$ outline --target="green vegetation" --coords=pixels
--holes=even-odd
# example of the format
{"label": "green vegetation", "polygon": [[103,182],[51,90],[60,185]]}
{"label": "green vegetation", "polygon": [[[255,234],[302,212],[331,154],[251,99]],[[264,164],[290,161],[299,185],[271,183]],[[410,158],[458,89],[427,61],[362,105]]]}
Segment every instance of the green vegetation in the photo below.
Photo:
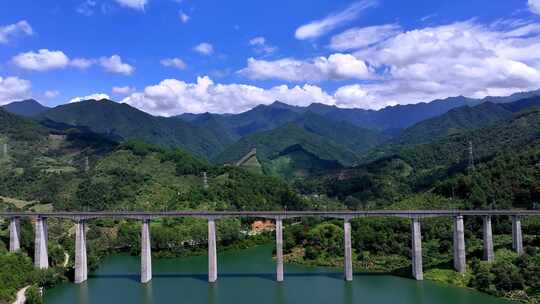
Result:
{"label": "green vegetation", "polygon": [[134,108],[126,104],[120,104],[112,101],[104,100],[97,101],[93,100],[62,105],[46,111],[37,116],[41,120],[48,120],[74,126],[86,126],[92,131],[103,135],[115,140],[140,139],[166,147],[180,147],[197,155],[207,157],[213,156],[223,149],[223,147],[232,141],[218,130],[209,129],[193,125],[174,118],[155,117]]}
{"label": "green vegetation", "polygon": [[[422,144],[391,143],[372,149],[361,160],[358,154],[386,139],[378,133],[361,129],[348,122],[337,123],[324,119],[336,113],[334,108],[311,106],[314,113],[280,104],[262,107],[244,115],[223,116],[208,114],[194,118],[189,124],[177,118],[168,119],[152,117],[127,106],[104,101],[90,101],[49,110],[43,114],[41,124],[8,113],[0,109],[0,143],[9,143],[8,156],[0,159],[0,210],[238,210],[417,209],[537,208],[540,203],[540,109],[522,106],[535,104],[534,99],[522,103],[502,106],[488,104],[474,108],[458,109],[447,115],[417,125],[408,131]],[[482,263],[481,218],[466,218],[468,271],[465,276],[452,271],[452,223],[450,219],[426,219],[422,221],[424,264],[427,279],[473,288],[496,295],[537,303],[540,297],[537,279],[538,257],[540,223],[534,220],[524,222],[526,255],[518,257],[511,253],[510,220],[500,216],[493,220],[497,261],[492,264]],[[50,219],[49,224],[51,271],[35,272],[29,258],[33,253],[32,226],[28,220],[21,221],[22,250],[20,254],[7,254],[4,244],[8,243],[7,222],[0,222],[0,263],[10,263],[10,267],[0,269],[0,282],[11,273],[20,271],[21,275],[7,285],[0,284],[0,302],[12,299],[16,290],[26,285],[49,286],[72,276],[74,236],[73,223]],[[386,272],[402,276],[410,276],[410,223],[408,219],[368,218],[352,221],[354,267],[357,271]],[[288,261],[315,265],[341,266],[343,262],[343,223],[339,220],[304,219],[287,222],[284,238]],[[162,219],[152,221],[152,250],[157,257],[170,257],[197,254],[206,249],[206,222],[198,219]],[[139,254],[140,222],[127,220],[96,220],[89,223],[88,240],[89,268],[94,269],[104,255],[119,251]],[[272,234],[248,237],[249,221],[237,219],[218,220],[219,248],[239,248],[268,241]],[[215,159],[224,162],[235,162],[256,146],[258,157],[248,160],[247,168],[215,165],[200,156],[214,156],[232,138],[237,138],[250,133],[228,148]],[[475,168],[468,168],[468,144],[473,140]],[[195,154],[162,146],[181,146]],[[205,124],[215,126],[202,133],[196,133]],[[35,286],[27,292],[38,302]],[[208,187],[203,186],[203,172],[208,176]],[[224,137],[213,130],[223,127]],[[83,116],[87,110],[96,113]]]}
{"label": "green vegetation", "polygon": [[263,168],[270,167],[269,162],[281,156],[289,154],[290,151],[301,149],[317,158],[322,162],[321,167],[326,167],[328,163],[332,163],[333,167],[353,164],[357,159],[356,154],[352,151],[325,138],[314,133],[309,132],[295,124],[291,123],[270,131],[257,133],[246,137],[242,139],[228,148],[214,160],[219,163],[228,163],[236,161],[249,152],[251,149],[256,148],[259,161],[263,164]]}

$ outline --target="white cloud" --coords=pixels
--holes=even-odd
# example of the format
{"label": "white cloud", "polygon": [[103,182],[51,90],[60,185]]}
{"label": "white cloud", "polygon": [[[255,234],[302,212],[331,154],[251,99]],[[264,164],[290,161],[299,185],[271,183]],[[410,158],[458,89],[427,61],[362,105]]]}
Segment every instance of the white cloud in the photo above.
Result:
{"label": "white cloud", "polygon": [[99,101],[99,100],[106,99],[110,100],[110,96],[104,93],[93,93],[95,94],[86,95],[88,96],[78,97],[73,98],[68,102],[71,103],[79,102],[87,100],[91,100],[91,99]]}
{"label": "white cloud", "polygon": [[46,92],[45,90],[44,96],[49,99],[55,98],[55,97],[59,96],[60,92],[57,90],[47,90]]}
{"label": "white cloud", "polygon": [[126,75],[131,75],[134,71],[134,67],[122,61],[121,57],[117,55],[113,55],[109,57],[103,57],[99,59],[77,58],[71,60],[66,54],[61,51],[51,51],[47,49],[41,49],[37,52],[32,51],[19,54],[12,58],[12,62],[18,67],[23,69],[42,72],[45,71],[64,68],[70,66],[82,69],[88,68],[95,64],[99,64],[108,72]]}
{"label": "white cloud", "polygon": [[94,13],[95,7],[97,3],[93,0],[85,0],[78,6],[76,10],[78,13],[88,17],[88,16],[92,16]]}
{"label": "white cloud", "polygon": [[29,23],[25,20],[22,20],[14,24],[4,25],[6,26],[0,26],[0,43],[5,43],[9,42],[10,39],[16,36],[25,35],[33,35],[33,30]]}
{"label": "white cloud", "polygon": [[149,2],[146,0],[116,0],[116,2],[122,6],[137,10],[139,10],[143,11],[145,7],[145,5]]}
{"label": "white cloud", "polygon": [[182,11],[180,11],[179,14],[179,18],[182,23],[187,23],[189,21],[190,17]]}
{"label": "white cloud", "polygon": [[134,72],[134,68],[130,65],[126,63],[122,62],[122,60],[120,56],[116,55],[113,55],[109,57],[103,57],[99,59],[99,63],[107,72],[121,74],[126,75],[130,75]]}
{"label": "white cloud", "polygon": [[93,65],[96,61],[92,59],[82,58],[76,58],[70,61],[70,65],[81,69],[85,69],[88,68]]}
{"label": "white cloud", "polygon": [[271,54],[275,52],[278,48],[274,46],[268,45],[265,38],[263,37],[255,37],[249,41],[249,46],[250,44],[253,48],[254,52],[258,54]]}
{"label": "white cloud", "polygon": [[119,87],[116,86],[112,88],[112,92],[116,94],[125,95],[133,93],[135,90],[135,88],[129,86],[125,86]]}
{"label": "white cloud", "polygon": [[11,102],[15,100],[27,98],[30,96],[31,85],[30,81],[16,77],[0,77],[0,106]]}
{"label": "white cloud", "polygon": [[28,52],[19,54],[12,58],[12,62],[20,68],[29,70],[38,71],[45,71],[55,69],[65,68],[69,63],[69,58],[61,51],[50,51],[47,49],[41,49],[37,52]]}
{"label": "white cloud", "polygon": [[363,11],[378,4],[377,0],[362,0],[364,1],[355,2],[343,11],[330,15],[320,20],[313,21],[298,28],[295,33],[295,37],[300,40],[316,38],[325,34],[346,23],[355,19]]}
{"label": "white cloud", "polygon": [[540,82],[540,39],[538,28],[532,24],[498,24],[487,26],[470,21],[408,31],[356,53],[377,68],[385,70],[387,80],[378,86],[374,87],[370,94],[376,94],[376,99],[383,99],[390,103],[403,103],[459,95],[474,97],[483,97],[492,93],[504,91],[511,93],[518,91],[537,89]]}
{"label": "white cloud", "polygon": [[539,14],[540,16],[540,0],[528,0],[528,4],[530,11],[536,14]]}
{"label": "white cloud", "polygon": [[252,58],[248,58],[247,67],[239,71],[240,74],[252,79],[279,79],[289,81],[296,81],[317,82],[327,80],[354,79],[370,79],[374,77],[370,69],[365,62],[349,54],[336,53],[326,57],[319,57],[308,60],[298,60],[290,58],[281,59],[273,61],[259,60]]}
{"label": "white cloud", "polygon": [[183,70],[187,68],[187,66],[183,60],[179,58],[168,58],[160,61],[161,64],[166,67],[172,67],[176,68],[180,70]]}
{"label": "white cloud", "polygon": [[277,100],[298,105],[308,105],[312,102],[331,104],[335,101],[319,87],[309,85],[290,87],[284,85],[266,89],[254,86],[242,84],[224,84],[214,83],[208,76],[198,77],[196,84],[173,79],[166,79],[155,85],[146,87],[143,92],[136,92],[122,101],[154,115],[169,116],[180,114],[185,112],[200,113],[208,111],[218,113],[236,113],[247,110],[259,104],[269,104]]}
{"label": "white cloud", "polygon": [[340,51],[344,51],[363,48],[382,41],[398,34],[401,32],[401,26],[394,24],[387,24],[385,25],[353,28],[346,31],[331,38],[330,48]]}
{"label": "white cloud", "polygon": [[204,55],[211,55],[214,51],[212,44],[206,42],[202,42],[204,43],[201,43],[194,48],[194,50]]}

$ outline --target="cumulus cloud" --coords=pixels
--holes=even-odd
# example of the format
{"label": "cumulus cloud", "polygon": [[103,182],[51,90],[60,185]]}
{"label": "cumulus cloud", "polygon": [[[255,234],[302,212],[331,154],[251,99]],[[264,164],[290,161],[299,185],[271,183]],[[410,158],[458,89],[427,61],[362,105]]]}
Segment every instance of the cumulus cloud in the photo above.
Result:
{"label": "cumulus cloud", "polygon": [[55,98],[55,97],[59,96],[60,92],[57,90],[48,90],[44,92],[44,96],[49,99]]}
{"label": "cumulus cloud", "polygon": [[524,24],[519,22],[482,25],[472,21],[468,21],[407,31],[367,48],[357,51],[355,55],[362,58],[378,69],[385,71],[385,81],[379,84],[363,87],[370,88],[368,95],[377,100],[385,100],[387,104],[398,103],[408,103],[416,101],[459,95],[478,97],[504,92],[509,93],[526,90],[537,89],[540,78],[540,44],[538,28],[535,24]]}
{"label": "cumulus cloud", "polygon": [[326,80],[355,79],[369,79],[373,78],[373,73],[365,62],[350,54],[335,53],[327,57],[319,57],[308,60],[299,60],[291,58],[280,59],[273,61],[259,60],[252,58],[248,58],[247,67],[239,71],[240,74],[251,79],[277,79],[289,81],[319,82]]}
{"label": "cumulus cloud", "polygon": [[51,51],[47,49],[40,49],[37,53],[32,51],[24,53],[19,54],[13,57],[12,61],[17,67],[28,70],[39,71],[45,71],[54,69],[65,68],[69,63],[69,58],[61,51]]}
{"label": "cumulus cloud", "polygon": [[123,95],[125,95],[133,93],[135,90],[135,88],[129,86],[125,86],[119,87],[116,86],[112,88],[112,92],[116,94]]}
{"label": "cumulus cloud", "polygon": [[154,115],[169,116],[180,114],[185,112],[200,113],[208,111],[218,113],[236,113],[247,110],[259,104],[269,104],[277,100],[298,105],[307,105],[313,102],[332,104],[334,99],[318,87],[309,85],[290,87],[284,85],[266,89],[255,86],[240,84],[222,84],[216,83],[207,76],[197,78],[197,83],[187,83],[183,81],[174,79],[165,79],[158,84],[146,87],[143,92],[135,92],[122,101]]}
{"label": "cumulus cloud", "polygon": [[258,54],[266,54],[268,55],[274,53],[278,48],[274,46],[267,44],[266,39],[263,37],[255,37],[249,41],[249,45],[253,46],[253,51]]}
{"label": "cumulus cloud", "polygon": [[180,11],[179,14],[179,18],[182,23],[186,23],[188,22],[190,18],[187,14],[182,11]]}
{"label": "cumulus cloud", "polygon": [[209,43],[205,42],[201,43],[194,48],[194,50],[201,54],[205,55],[209,55],[213,54],[214,50],[213,45]]}
{"label": "cumulus cloud", "polygon": [[394,24],[365,27],[359,27],[350,29],[340,34],[336,35],[331,38],[330,48],[339,51],[344,51],[366,47],[394,36],[401,32],[401,26]]}
{"label": "cumulus cloud", "polygon": [[300,40],[316,38],[325,34],[344,24],[357,18],[358,15],[363,11],[378,4],[377,0],[362,0],[364,1],[355,2],[344,10],[340,12],[332,14],[320,20],[313,21],[298,28],[295,33],[295,37]]}
{"label": "cumulus cloud", "polygon": [[528,4],[530,11],[536,14],[539,14],[540,16],[540,0],[528,0]]}
{"label": "cumulus cloud", "polygon": [[84,69],[88,68],[95,64],[98,64],[103,67],[105,71],[112,73],[127,75],[131,75],[135,69],[131,65],[124,63],[119,55],[113,55],[109,57],[103,57],[99,59],[79,58],[71,59],[63,52],[58,50],[54,51],[46,49],[41,49],[36,52],[32,51],[19,54],[12,58],[11,62],[16,66],[23,69],[42,72],[45,71],[65,68],[69,66]]}
{"label": "cumulus cloud", "polygon": [[113,55],[109,57],[103,57],[99,59],[99,63],[107,72],[121,74],[126,75],[130,75],[134,72],[134,68],[130,65],[126,63],[124,63],[119,55]]}
{"label": "cumulus cloud", "polygon": [[14,24],[4,25],[6,26],[0,26],[0,43],[5,43],[9,42],[10,39],[16,36],[27,35],[33,35],[33,30],[29,23],[25,20],[22,20]]}
{"label": "cumulus cloud", "polygon": [[18,99],[28,98],[30,95],[31,85],[30,81],[16,77],[0,77],[0,105],[6,104]]}
{"label": "cumulus cloud", "polygon": [[80,102],[86,100],[91,100],[91,99],[99,101],[99,100],[106,99],[110,100],[110,96],[104,93],[95,93],[85,96],[72,98],[69,102],[70,103]]}
{"label": "cumulus cloud", "polygon": [[183,70],[187,68],[187,66],[185,62],[182,59],[178,58],[168,58],[160,61],[161,64],[166,67],[171,67],[176,68],[180,70]]}
{"label": "cumulus cloud", "polygon": [[144,11],[145,6],[148,2],[148,0],[116,0],[117,3],[124,7],[130,8],[132,9]]}

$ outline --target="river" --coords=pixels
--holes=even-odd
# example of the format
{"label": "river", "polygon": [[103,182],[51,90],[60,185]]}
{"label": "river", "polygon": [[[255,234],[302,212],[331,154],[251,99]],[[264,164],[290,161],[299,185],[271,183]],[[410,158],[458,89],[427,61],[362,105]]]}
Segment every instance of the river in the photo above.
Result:
{"label": "river", "polygon": [[422,282],[388,275],[366,274],[355,274],[353,282],[347,283],[342,278],[342,274],[338,269],[285,265],[285,282],[275,283],[275,264],[271,258],[272,246],[260,246],[251,249],[221,253],[218,258],[219,278],[216,284],[207,283],[207,261],[205,256],[174,259],[154,259],[153,264],[154,277],[150,284],[143,285],[139,284],[139,258],[126,255],[114,255],[105,259],[97,271],[90,274],[87,282],[79,285],[65,283],[46,291],[44,299],[46,304],[125,304],[177,303],[240,304],[254,303],[259,304],[307,303],[312,304],[350,304],[355,303],[398,304],[508,304],[513,302],[501,300],[471,290],[442,285],[427,281]]}

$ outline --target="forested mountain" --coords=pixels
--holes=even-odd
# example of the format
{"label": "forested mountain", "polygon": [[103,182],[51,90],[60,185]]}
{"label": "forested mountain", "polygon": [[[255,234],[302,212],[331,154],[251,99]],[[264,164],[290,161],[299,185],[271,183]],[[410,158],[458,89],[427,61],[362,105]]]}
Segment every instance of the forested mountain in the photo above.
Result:
{"label": "forested mountain", "polygon": [[444,114],[418,123],[404,130],[393,142],[401,144],[414,144],[428,142],[441,137],[479,128],[512,117],[514,113],[529,107],[540,106],[540,97],[533,97],[509,103],[497,104],[490,102],[486,102],[474,107],[465,106],[453,109]]}
{"label": "forested mountain", "polygon": [[349,166],[355,163],[357,159],[356,154],[344,146],[338,144],[324,137],[308,131],[302,127],[294,123],[290,123],[273,130],[256,133],[243,138],[228,148],[217,157],[214,161],[218,163],[234,163],[245,155],[253,148],[257,148],[257,158],[268,172],[288,175],[297,170],[300,175],[306,174],[311,170],[318,170]]}
{"label": "forested mountain", "polygon": [[75,126],[86,126],[94,132],[106,135],[110,138],[121,140],[136,138],[167,147],[179,147],[201,156],[208,157],[215,155],[232,141],[219,130],[201,127],[172,118],[155,117],[132,107],[126,104],[122,104],[107,100],[87,100],[79,102],[62,105],[51,109],[41,114],[37,118],[42,121],[48,120]]}
{"label": "forested mountain", "polygon": [[27,99],[29,100],[17,101],[13,102],[3,106],[2,107],[9,112],[15,114],[29,117],[33,117],[49,109],[49,107],[44,106],[40,104],[40,103],[33,99]]}
{"label": "forested mountain", "polygon": [[197,115],[193,114],[186,114],[178,116],[178,118],[191,122],[202,127],[211,128],[218,128],[224,131],[236,140],[244,136],[252,134],[261,131],[271,130],[281,126],[298,118],[303,110],[299,108],[287,105],[279,102],[276,102],[270,105],[259,105],[248,111],[242,113],[231,115],[223,115],[206,113]]}
{"label": "forested mountain", "polygon": [[[492,161],[500,165],[499,157],[510,157],[526,151],[523,157],[527,157],[540,151],[540,108],[532,107],[517,113],[509,119],[481,128],[443,137],[428,143],[422,144],[397,146],[393,145],[382,146],[377,150],[385,152],[379,156],[354,168],[335,170],[320,176],[313,176],[301,186],[306,191],[325,191],[332,196],[337,196],[343,199],[348,199],[350,206],[358,206],[365,204],[385,205],[419,192],[431,189],[438,183],[458,174],[465,174],[470,171],[469,142],[473,145],[473,163],[481,167],[490,168],[481,164]],[[506,195],[505,200],[500,199],[499,203],[503,204],[507,207],[517,204],[513,199],[512,188],[505,187],[511,193]],[[509,167],[507,172],[499,172],[499,178],[505,178],[505,182],[511,183],[518,182],[518,179],[504,177],[510,173]],[[538,171],[538,163],[533,161],[525,166],[532,172]],[[490,170],[485,170],[486,176],[477,179],[489,178]],[[489,187],[482,187],[483,191],[488,191]]]}
{"label": "forested mountain", "polygon": [[298,119],[303,114],[309,112],[320,115],[331,121],[346,122],[356,126],[369,129],[394,133],[415,123],[444,113],[451,109],[466,105],[476,106],[481,101],[462,97],[456,97],[443,100],[437,100],[427,103],[421,103],[409,105],[401,105],[385,108],[378,111],[372,110],[339,108],[335,106],[314,103],[306,107],[291,106],[277,101],[269,105],[260,105],[248,111],[238,114],[184,114],[176,117],[196,124],[203,125],[211,118],[229,131],[234,136],[240,137],[254,133],[258,131],[269,130],[288,122]]}

